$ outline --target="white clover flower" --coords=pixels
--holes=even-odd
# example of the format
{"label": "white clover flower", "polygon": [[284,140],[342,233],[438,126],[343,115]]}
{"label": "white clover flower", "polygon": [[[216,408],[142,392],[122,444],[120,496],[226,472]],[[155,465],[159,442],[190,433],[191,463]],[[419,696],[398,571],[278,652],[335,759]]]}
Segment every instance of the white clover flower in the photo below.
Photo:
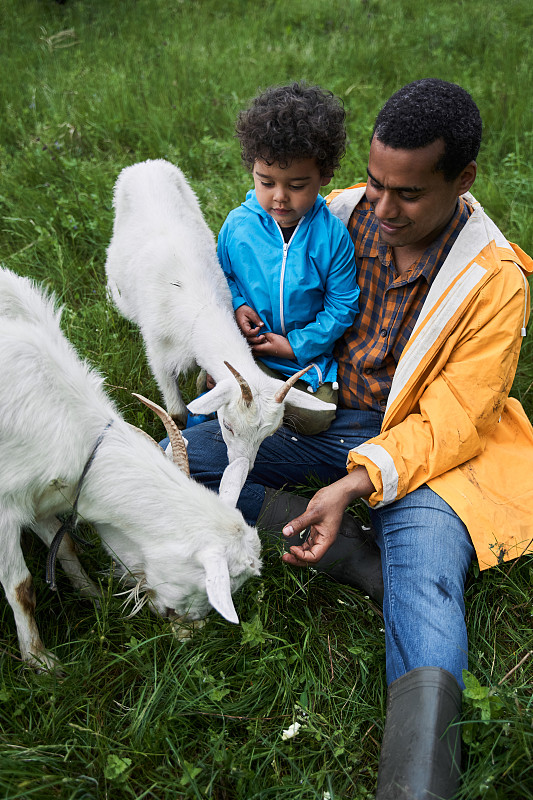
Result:
{"label": "white clover flower", "polygon": [[323,800],[331,800],[331,796],[329,792],[330,791],[324,791],[323,796]]}
{"label": "white clover flower", "polygon": [[290,727],[282,732],[282,740],[287,740],[292,738],[296,736],[302,726],[300,722],[294,722]]}

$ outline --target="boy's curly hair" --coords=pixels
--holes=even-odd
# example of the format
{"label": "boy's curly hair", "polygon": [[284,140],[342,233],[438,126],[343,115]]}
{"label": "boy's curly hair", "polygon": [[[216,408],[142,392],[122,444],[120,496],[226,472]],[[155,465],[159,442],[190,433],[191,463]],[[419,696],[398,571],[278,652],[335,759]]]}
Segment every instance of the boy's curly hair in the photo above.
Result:
{"label": "boy's curly hair", "polygon": [[443,139],[445,146],[444,153],[434,169],[443,172],[445,180],[453,181],[470,162],[476,159],[480,147],[482,132],[482,123],[479,109],[470,95],[460,86],[440,79],[426,78],[407,84],[390,97],[377,116],[372,136],[376,137],[382,144],[390,147],[410,150],[424,147],[439,139]]}
{"label": "boy's curly hair", "polygon": [[236,124],[236,135],[241,145],[241,157],[247,168],[252,170],[256,160],[260,159],[269,164],[278,163],[283,169],[296,159],[315,158],[321,176],[332,176],[345,152],[346,146],[345,113],[342,101],[330,92],[318,86],[309,86],[302,81],[283,86],[270,87],[256,97],[248,108],[239,113]]}

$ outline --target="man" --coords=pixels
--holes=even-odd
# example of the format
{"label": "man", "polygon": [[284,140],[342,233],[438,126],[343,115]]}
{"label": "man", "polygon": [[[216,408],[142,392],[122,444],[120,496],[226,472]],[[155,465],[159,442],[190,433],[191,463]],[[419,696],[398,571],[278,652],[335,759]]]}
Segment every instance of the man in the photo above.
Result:
{"label": "man", "polygon": [[[360,290],[360,313],[338,344],[340,402],[336,420],[325,434],[294,437],[284,428],[263,443],[238,503],[245,516],[262,527],[283,532],[291,546],[283,558],[287,564],[316,567],[383,600],[389,696],[378,779],[377,799],[452,797],[459,779],[460,729],[452,724],[460,712],[462,670],[467,667],[467,639],[464,615],[464,579],[475,554],[482,569],[532,550],[533,430],[519,402],[508,398],[529,313],[527,273],[533,269],[533,261],[503,236],[469,192],[476,176],[482,124],[476,104],[460,86],[429,78],[405,86],[389,99],[377,117],[370,148],[367,183],[330,195],[330,209],[346,223],[354,242]],[[194,476],[215,488],[226,462],[224,448],[213,422],[192,430],[189,451]],[[370,541],[344,509],[358,497],[368,501],[376,542]],[[329,483],[308,502],[276,488],[302,482],[311,473]]]}

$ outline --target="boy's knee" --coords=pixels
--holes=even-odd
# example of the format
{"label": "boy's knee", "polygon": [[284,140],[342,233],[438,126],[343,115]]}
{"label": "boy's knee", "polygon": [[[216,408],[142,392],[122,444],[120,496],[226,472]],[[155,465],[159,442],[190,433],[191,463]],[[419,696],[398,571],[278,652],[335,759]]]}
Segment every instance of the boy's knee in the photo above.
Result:
{"label": "boy's knee", "polygon": [[[314,435],[326,431],[330,426],[336,416],[336,409],[326,409],[319,411],[292,407],[286,411],[283,423],[296,432],[305,435]],[[338,390],[334,389],[331,383],[323,383],[313,395],[317,399],[337,406],[338,400]],[[308,384],[302,381],[298,381],[294,388],[303,391],[307,391]]]}
{"label": "boy's knee", "polygon": [[284,424],[289,428],[295,432],[304,435],[314,435],[325,431],[328,429],[335,418],[336,414],[336,410],[316,411],[311,411],[303,409],[292,409],[286,413],[284,420]]}

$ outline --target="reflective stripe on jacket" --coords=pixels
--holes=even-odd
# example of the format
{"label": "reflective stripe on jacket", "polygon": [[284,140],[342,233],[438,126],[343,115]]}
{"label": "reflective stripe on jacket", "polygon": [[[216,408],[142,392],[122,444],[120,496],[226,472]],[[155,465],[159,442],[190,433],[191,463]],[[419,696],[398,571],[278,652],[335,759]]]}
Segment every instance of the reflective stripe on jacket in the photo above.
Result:
{"label": "reflective stripe on jacket", "polygon": [[[533,429],[519,401],[508,397],[515,374],[522,340],[529,315],[529,289],[525,273],[533,272],[533,260],[516,245],[509,243],[473,197],[464,195],[475,208],[432,284],[417,323],[397,365],[380,435],[349,452],[347,469],[364,464],[376,489],[367,500],[372,507],[388,504],[426,483],[453,508],[470,532],[481,570],[533,550]],[[329,208],[346,222],[366,189],[360,185],[336,194]]]}

